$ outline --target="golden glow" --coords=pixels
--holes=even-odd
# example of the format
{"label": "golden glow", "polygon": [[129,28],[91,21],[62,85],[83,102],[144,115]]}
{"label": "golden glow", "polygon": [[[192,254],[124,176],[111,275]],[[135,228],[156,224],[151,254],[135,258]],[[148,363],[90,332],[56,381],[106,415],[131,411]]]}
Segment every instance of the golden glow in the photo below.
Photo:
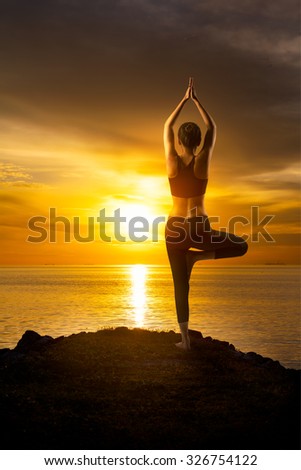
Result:
{"label": "golden glow", "polygon": [[122,217],[126,217],[127,222],[131,219],[135,218],[136,217],[143,217],[149,221],[153,218],[154,218],[154,216],[151,212],[151,208],[143,204],[139,204],[123,203],[123,202],[119,205],[120,209],[120,213]]}
{"label": "golden glow", "polygon": [[[76,2],[77,8],[69,15],[69,2],[60,2],[63,19],[67,15],[69,21],[57,20],[55,26],[55,41],[45,41],[53,32],[51,22],[45,21],[43,8],[32,13],[28,8],[16,21],[14,8],[5,10],[6,56],[2,61],[0,123],[1,265],[80,264],[168,264],[163,223],[156,227],[158,218],[168,217],[172,203],[164,156],[163,123],[185,93],[189,74],[193,72],[197,94],[216,122],[218,131],[217,143],[213,156],[205,204],[208,216],[221,219],[213,228],[226,230],[232,217],[250,218],[250,206],[261,206],[261,219],[270,214],[275,216],[268,228],[279,235],[276,248],[261,238],[259,251],[257,243],[250,245],[247,255],[237,260],[233,258],[217,260],[215,264],[252,264],[271,262],[277,257],[287,264],[296,263],[300,252],[298,234],[299,227],[300,177],[298,136],[299,131],[296,99],[300,91],[296,89],[297,55],[293,16],[288,18],[284,0],[280,0],[253,32],[247,20],[255,13],[255,2],[247,2],[250,7],[249,15],[235,15],[236,23],[225,29],[224,15],[216,15],[212,2],[192,2],[191,31],[195,40],[189,42],[190,53],[185,58],[186,72],[175,76],[173,67],[165,67],[166,55],[170,64],[178,64],[179,52],[175,45],[182,37],[182,23],[177,1],[168,2],[166,8],[148,8],[153,2],[118,2],[126,21],[121,21],[117,6],[113,14],[110,6],[97,9],[94,2]],[[62,222],[58,223],[57,243],[50,242],[49,237],[41,243],[28,243],[28,237],[34,235],[28,228],[28,220],[48,217],[50,207],[55,209],[58,217],[77,220],[78,233],[84,238],[95,220],[95,240],[65,242]],[[204,32],[199,26],[200,16],[210,27],[206,32],[206,48],[204,60],[219,51],[219,71],[233,70],[233,80],[225,83],[212,67],[200,67],[196,59]],[[183,152],[177,137],[178,126],[185,121],[193,121],[199,124],[205,137],[206,125],[194,102],[189,100],[182,109],[174,129],[176,152]],[[128,222],[121,221],[115,232],[121,235],[115,238],[113,222],[98,224],[96,219],[103,208],[110,219],[118,208],[122,218],[144,217],[144,221],[135,220],[129,229],[138,236],[130,238]],[[241,69],[240,54],[245,52],[243,74],[254,79],[254,71],[258,71],[256,86],[251,86],[246,98],[244,80],[239,80]],[[148,17],[155,26],[154,34],[146,34],[140,26]],[[84,27],[94,18],[100,24],[108,23],[111,27],[88,28]],[[286,20],[285,31],[278,29],[278,21],[284,13]],[[132,60],[146,73],[137,73],[136,67],[125,67]],[[108,244],[99,237],[100,230],[113,240]],[[269,82],[274,83],[268,94],[261,94]],[[239,223],[237,235],[243,234],[247,227]],[[223,14],[233,19],[225,1]],[[52,2],[51,17],[56,14],[56,2]],[[163,44],[165,53],[157,54],[158,47]],[[47,221],[40,228],[46,230],[49,225]],[[268,41],[271,33],[274,39],[273,44]],[[35,43],[30,28],[34,27]],[[22,29],[22,41],[17,40]],[[263,63],[265,54],[270,59]]]}
{"label": "golden glow", "polygon": [[135,322],[137,327],[142,327],[144,323],[144,318],[146,306],[146,285],[147,265],[142,265],[136,264],[131,267],[132,291],[131,302],[134,314]]}
{"label": "golden glow", "polygon": [[[15,123],[7,137],[0,130],[1,144],[7,160],[0,165],[1,211],[1,237],[2,251],[1,264],[31,265],[36,264],[169,264],[164,241],[164,222],[157,222],[158,218],[167,217],[172,203],[167,180],[162,149],[149,151],[141,148],[140,157],[127,147],[120,158],[103,140],[98,152],[99,138],[69,135],[66,131],[49,131],[38,126],[34,130],[27,127],[21,128]],[[250,220],[251,206],[260,206],[260,221],[267,214],[276,215],[267,228],[277,236],[277,253],[274,245],[261,239],[259,248],[257,243],[250,244],[247,256],[237,259],[233,258],[218,260],[217,264],[252,264],[272,262],[276,259],[294,265],[299,259],[299,249],[297,240],[299,211],[296,184],[297,167],[290,165],[286,169],[276,172],[246,175],[241,176],[240,168],[234,187],[231,180],[227,184],[215,160],[215,170],[208,188],[205,207],[211,217],[220,216],[220,223],[214,223],[214,228],[227,228],[231,217],[242,216]],[[28,243],[27,237],[36,235],[28,227],[28,221],[35,216],[48,218],[51,207],[56,209],[57,216],[69,219],[73,228],[73,218],[79,219],[79,232],[83,238],[88,234],[89,219],[93,218],[95,225],[95,241],[79,243],[72,235],[70,243],[64,243],[63,223],[57,223],[57,243],[50,243],[49,237],[42,243]],[[109,220],[102,229],[112,242],[106,242],[99,236],[100,230],[97,218],[103,208],[107,217],[114,217],[114,211],[119,209],[120,223],[116,228]],[[237,234],[249,233],[250,226],[237,224]],[[233,162],[241,158],[231,151]],[[49,225],[47,220],[41,226],[47,230]],[[127,241],[122,243],[115,232]],[[285,196],[279,198],[279,187]],[[38,140],[32,138],[32,134],[39,136]],[[154,132],[160,137],[157,127]]]}

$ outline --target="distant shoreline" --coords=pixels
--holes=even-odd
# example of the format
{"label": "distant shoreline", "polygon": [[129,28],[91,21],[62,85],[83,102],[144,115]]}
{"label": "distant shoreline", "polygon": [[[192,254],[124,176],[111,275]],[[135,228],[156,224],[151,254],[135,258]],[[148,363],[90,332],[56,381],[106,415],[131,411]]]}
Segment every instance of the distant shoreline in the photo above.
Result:
{"label": "distant shoreline", "polygon": [[[53,267],[114,267],[129,267],[135,265],[140,265],[140,264],[153,267],[167,268],[170,269],[170,265],[166,264],[137,263],[127,264],[129,263],[121,264],[95,264],[91,263],[89,264],[59,264],[45,263],[43,264],[24,264],[20,265],[16,264],[6,265],[8,264],[2,265],[0,263],[0,268],[24,268]],[[199,269],[205,264],[206,268],[210,267],[214,268],[214,266],[221,268],[234,268],[241,269],[252,268],[269,267],[273,266],[280,267],[285,267],[300,268],[301,266],[300,264],[288,264],[280,262],[268,262],[260,264],[224,264],[216,262],[212,263],[212,261],[202,262],[202,265],[195,265],[193,269]]]}

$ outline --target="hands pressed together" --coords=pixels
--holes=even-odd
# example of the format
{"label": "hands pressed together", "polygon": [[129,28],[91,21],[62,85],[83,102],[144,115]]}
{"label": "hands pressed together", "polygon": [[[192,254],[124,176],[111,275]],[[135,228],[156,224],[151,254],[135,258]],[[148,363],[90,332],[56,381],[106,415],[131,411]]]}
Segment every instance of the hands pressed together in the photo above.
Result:
{"label": "hands pressed together", "polygon": [[190,98],[193,100],[197,100],[197,98],[194,86],[194,80],[191,76],[189,79],[189,84],[185,94],[184,97],[185,100],[189,100]]}
{"label": "hands pressed together", "polygon": [[[172,128],[176,121],[183,107],[189,99],[192,99],[198,110],[207,128],[212,131],[212,133],[209,144],[213,147],[215,141],[216,127],[213,119],[200,102],[196,94],[194,86],[194,81],[192,77],[190,77],[188,87],[186,91],[184,96],[170,115],[166,120],[164,125],[165,133],[164,132],[165,145],[167,149],[166,153],[169,155],[170,153],[174,153],[174,137]],[[172,144],[172,151],[170,152],[170,141]],[[207,144],[209,138],[207,136]]]}

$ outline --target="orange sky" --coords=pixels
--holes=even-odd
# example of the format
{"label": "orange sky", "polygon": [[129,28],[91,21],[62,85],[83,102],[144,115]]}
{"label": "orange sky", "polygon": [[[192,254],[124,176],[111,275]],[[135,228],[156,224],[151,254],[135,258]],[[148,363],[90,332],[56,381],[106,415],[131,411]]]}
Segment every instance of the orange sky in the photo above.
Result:
{"label": "orange sky", "polygon": [[[71,1],[26,2],[16,1],[1,4],[1,42],[8,46],[0,52],[1,78],[0,96],[1,208],[1,264],[80,264],[167,263],[162,223],[159,232],[159,240],[153,243],[150,230],[144,243],[131,241],[127,234],[128,219],[141,215],[151,223],[155,217],[166,217],[171,204],[163,154],[162,127],[165,119],[184,93],[189,75],[194,75],[199,98],[217,122],[218,135],[207,195],[208,215],[221,218],[214,228],[228,228],[230,219],[240,216],[250,220],[252,206],[258,207],[260,221],[267,215],[275,216],[265,229],[275,241],[268,243],[261,235],[258,241],[251,240],[248,254],[243,259],[219,260],[219,264],[299,263],[299,223],[300,189],[299,185],[298,46],[297,2],[290,0],[281,1],[262,12],[257,1],[247,3],[243,9],[238,0],[225,3],[220,0],[197,2],[193,0],[155,3],[150,1],[90,2],[84,5]],[[70,219],[79,218],[81,236],[86,234],[88,217],[96,219],[103,208],[109,217],[117,208],[127,221],[120,229],[127,242],[100,240],[96,225],[94,242],[80,243],[72,235],[70,244],[63,241],[62,224],[58,224],[57,242],[28,243],[27,238],[34,235],[28,228],[28,220],[36,216],[49,217],[50,207],[56,208],[56,214]],[[201,123],[193,104],[189,103],[178,123],[188,119]],[[249,223],[244,226],[238,223],[236,233],[250,236],[253,229]],[[109,223],[106,228],[109,234],[112,227]],[[43,226],[49,231],[48,222]]]}

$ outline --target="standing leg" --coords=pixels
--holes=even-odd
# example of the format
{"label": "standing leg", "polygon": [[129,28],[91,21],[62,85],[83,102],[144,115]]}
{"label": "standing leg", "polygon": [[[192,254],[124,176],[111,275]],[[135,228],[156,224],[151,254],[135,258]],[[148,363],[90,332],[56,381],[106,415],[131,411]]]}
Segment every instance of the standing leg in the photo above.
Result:
{"label": "standing leg", "polygon": [[186,256],[187,250],[175,248],[174,244],[166,243],[167,251],[172,272],[177,316],[182,338],[181,342],[176,344],[177,347],[186,350],[190,350],[190,341],[188,332],[189,310],[188,296],[189,294],[189,277],[187,271]]}
{"label": "standing leg", "polygon": [[215,259],[215,251],[206,251],[192,250],[188,250],[186,254],[186,259],[188,278],[190,279],[192,269],[194,265],[197,261],[213,259]]}
{"label": "standing leg", "polygon": [[179,325],[181,333],[181,342],[175,344],[179,349],[190,350],[190,340],[188,330],[188,320],[187,322],[183,322],[179,323]]}

